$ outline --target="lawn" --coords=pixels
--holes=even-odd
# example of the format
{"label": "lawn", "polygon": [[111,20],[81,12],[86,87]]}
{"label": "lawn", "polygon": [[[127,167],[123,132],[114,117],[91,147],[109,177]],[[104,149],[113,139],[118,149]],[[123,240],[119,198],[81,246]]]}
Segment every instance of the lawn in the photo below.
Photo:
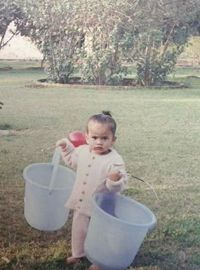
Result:
{"label": "lawn", "polygon": [[[152,210],[158,219],[157,227],[144,241],[137,256],[130,269],[145,270],[173,270],[180,269],[195,270],[200,269],[200,219],[199,215],[200,185],[199,179],[200,171],[200,78],[193,77],[194,71],[189,69],[175,72],[172,79],[185,81],[191,87],[180,89],[143,89],[127,87],[59,86],[38,84],[37,80],[46,77],[34,62],[34,68],[30,70],[30,63],[17,64],[9,61],[8,65],[14,65],[14,69],[8,70],[0,70],[0,101],[4,102],[3,108],[0,112],[0,130],[6,129],[14,132],[0,135],[0,270],[7,270],[76,270],[87,269],[89,262],[85,261],[77,266],[65,268],[64,259],[70,252],[70,218],[62,230],[51,233],[46,233],[35,230],[27,224],[23,214],[24,200],[24,183],[22,175],[23,170],[27,165],[37,162],[49,162],[53,154],[56,141],[76,129],[84,130],[86,121],[90,115],[105,110],[110,110],[118,124],[116,148],[124,158],[130,176],[128,189],[124,193],[144,204]],[[160,200],[158,201],[150,188],[142,182],[136,180],[133,176],[140,177],[153,186]],[[0,61],[0,67],[6,64]]]}

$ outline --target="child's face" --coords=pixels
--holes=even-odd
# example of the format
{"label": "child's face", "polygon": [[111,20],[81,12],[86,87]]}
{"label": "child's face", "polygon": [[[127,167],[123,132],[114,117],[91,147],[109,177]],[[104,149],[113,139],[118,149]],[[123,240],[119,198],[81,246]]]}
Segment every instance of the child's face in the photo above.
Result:
{"label": "child's face", "polygon": [[113,135],[113,134],[108,124],[102,124],[94,121],[90,121],[88,124],[88,131],[86,134],[86,140],[89,146],[90,146],[90,150],[95,153],[100,155],[105,154],[109,152],[109,148],[112,146],[116,139]]}

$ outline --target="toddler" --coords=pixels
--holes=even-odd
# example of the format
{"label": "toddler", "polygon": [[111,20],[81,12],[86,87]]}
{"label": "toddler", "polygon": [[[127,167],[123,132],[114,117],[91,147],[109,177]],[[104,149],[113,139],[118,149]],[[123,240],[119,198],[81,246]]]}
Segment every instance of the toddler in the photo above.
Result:
{"label": "toddler", "polygon": [[[122,191],[127,181],[127,176],[124,163],[121,157],[112,146],[116,140],[115,134],[116,132],[116,123],[109,112],[103,112],[103,113],[91,116],[88,121],[85,135],[87,144],[75,148],[69,140],[65,138],[58,141],[55,145],[61,149],[62,157],[66,165],[70,167],[76,171],[76,180],[71,194],[65,206],[73,210],[72,233],[72,240],[71,244],[72,248],[72,256],[66,259],[67,264],[73,264],[77,263],[85,256],[84,249],[84,243],[86,236],[91,214],[91,202],[93,193],[107,191],[118,192]],[[100,268],[92,264],[89,269],[92,270],[100,270]]]}

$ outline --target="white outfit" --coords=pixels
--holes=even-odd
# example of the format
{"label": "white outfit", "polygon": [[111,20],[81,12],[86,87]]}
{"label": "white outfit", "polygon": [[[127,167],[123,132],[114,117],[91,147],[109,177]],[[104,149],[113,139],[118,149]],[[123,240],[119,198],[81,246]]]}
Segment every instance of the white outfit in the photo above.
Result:
{"label": "white outfit", "polygon": [[[108,154],[100,155],[91,152],[88,145],[83,145],[76,148],[66,139],[67,145],[67,151],[62,153],[63,161],[64,159],[65,164],[69,166],[76,171],[76,178],[74,186],[70,197],[65,205],[68,208],[75,210],[74,215],[72,227],[72,255],[75,257],[80,257],[84,256],[84,252],[83,248],[89,222],[89,217],[91,216],[92,204],[91,204],[93,192],[102,191],[106,191],[119,192],[123,190],[127,181],[127,176],[124,163],[121,157],[115,149],[111,148]],[[115,171],[120,171],[122,176],[119,181],[114,182],[107,178],[108,174]]]}

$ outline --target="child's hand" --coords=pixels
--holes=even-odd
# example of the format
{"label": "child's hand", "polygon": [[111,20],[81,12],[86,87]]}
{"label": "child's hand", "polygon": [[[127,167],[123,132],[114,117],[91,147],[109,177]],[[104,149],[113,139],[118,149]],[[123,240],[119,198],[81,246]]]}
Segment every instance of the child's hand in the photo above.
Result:
{"label": "child's hand", "polygon": [[119,181],[122,176],[122,173],[119,171],[115,172],[112,172],[107,175],[107,179],[108,178],[112,181],[116,182]]}
{"label": "child's hand", "polygon": [[62,151],[66,151],[68,146],[66,139],[62,139],[56,142],[56,147],[61,147]]}

